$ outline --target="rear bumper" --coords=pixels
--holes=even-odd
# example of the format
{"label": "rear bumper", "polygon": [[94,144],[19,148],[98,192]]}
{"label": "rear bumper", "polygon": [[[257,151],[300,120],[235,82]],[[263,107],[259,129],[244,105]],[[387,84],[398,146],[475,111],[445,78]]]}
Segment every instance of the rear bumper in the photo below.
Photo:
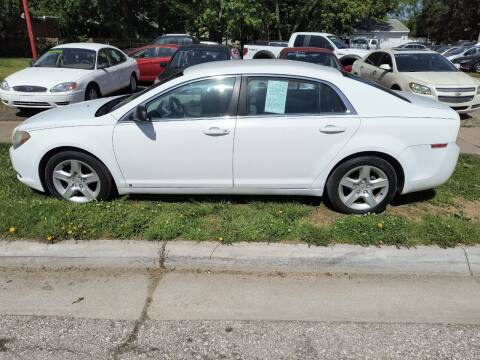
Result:
{"label": "rear bumper", "polygon": [[454,172],[460,152],[460,150],[456,143],[453,142],[448,144],[446,148],[436,149],[432,149],[430,145],[425,145],[411,146],[401,153],[399,159],[402,165],[404,163],[405,182],[401,193],[403,194],[436,188],[446,182]]}
{"label": "rear bumper", "polygon": [[74,103],[84,101],[84,91],[78,91],[66,93],[26,93],[9,90],[10,91],[0,91],[0,97],[3,104],[10,107],[31,108],[54,108]]}

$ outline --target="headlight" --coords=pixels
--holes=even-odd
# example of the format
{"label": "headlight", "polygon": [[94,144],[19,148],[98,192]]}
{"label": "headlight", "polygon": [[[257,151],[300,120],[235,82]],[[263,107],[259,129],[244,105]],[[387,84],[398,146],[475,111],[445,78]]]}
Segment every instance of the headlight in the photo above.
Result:
{"label": "headlight", "polygon": [[10,90],[9,86],[7,82],[8,81],[2,80],[0,83],[0,89],[3,90],[7,91]]}
{"label": "headlight", "polygon": [[28,132],[24,131],[15,131],[12,137],[12,142],[14,150],[15,149],[19,147],[29,140],[31,136],[30,135]]}
{"label": "headlight", "polygon": [[431,89],[429,87],[425,86],[415,83],[410,83],[409,85],[412,92],[422,95],[432,95]]}
{"label": "headlight", "polygon": [[63,92],[72,91],[76,89],[77,87],[77,83],[75,82],[67,82],[65,83],[61,83],[56,85],[50,89],[50,92]]}

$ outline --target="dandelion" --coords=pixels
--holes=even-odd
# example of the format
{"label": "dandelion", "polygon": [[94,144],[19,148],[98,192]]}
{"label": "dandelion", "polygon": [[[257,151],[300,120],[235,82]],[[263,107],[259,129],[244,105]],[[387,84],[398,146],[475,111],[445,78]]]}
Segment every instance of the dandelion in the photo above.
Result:
{"label": "dandelion", "polygon": [[384,228],[384,224],[382,223],[378,223],[377,226],[379,229],[383,229]]}
{"label": "dandelion", "polygon": [[9,229],[9,233],[15,233],[17,229],[14,227],[10,227]]}
{"label": "dandelion", "polygon": [[279,214],[282,214],[284,212],[281,210],[280,209]]}
{"label": "dandelion", "polygon": [[48,237],[47,235],[47,240],[50,241],[54,238],[50,235]]}
{"label": "dandelion", "polygon": [[70,235],[74,233],[73,232],[72,230],[68,230],[68,234]]}
{"label": "dandelion", "polygon": [[219,237],[218,240],[220,241],[224,241],[224,238],[223,237]]}

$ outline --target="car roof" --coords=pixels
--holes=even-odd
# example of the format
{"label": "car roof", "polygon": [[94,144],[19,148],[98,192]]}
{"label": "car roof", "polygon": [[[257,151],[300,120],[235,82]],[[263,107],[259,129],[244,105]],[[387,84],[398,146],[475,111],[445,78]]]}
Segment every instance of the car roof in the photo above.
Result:
{"label": "car roof", "polygon": [[178,49],[179,47],[179,45],[175,44],[149,44],[137,48],[134,50],[139,50],[149,48],[167,48]]}
{"label": "car roof", "polygon": [[290,47],[282,49],[281,53],[288,52],[286,53],[298,52],[317,53],[321,52],[322,53],[326,53],[333,54],[333,51],[329,50],[329,49],[314,47]]}
{"label": "car roof", "polygon": [[222,45],[218,44],[205,44],[200,43],[196,44],[188,44],[179,46],[178,51],[196,49],[215,50],[222,50],[229,51],[227,50],[229,49]]}
{"label": "car roof", "polygon": [[377,52],[388,52],[392,54],[429,54],[427,53],[434,54],[438,54],[437,52],[429,49],[422,49],[402,48],[394,48],[390,49],[384,49],[376,51]]}
{"label": "car roof", "polygon": [[118,49],[115,47],[110,45],[98,43],[66,43],[68,44],[63,44],[53,47],[53,49],[60,48],[69,48],[86,49],[93,50],[97,51],[103,48],[113,48]]}
{"label": "car roof", "polygon": [[233,61],[216,61],[193,66],[184,70],[184,75],[194,78],[199,77],[206,76],[238,75],[242,74],[265,75],[277,75],[298,76],[311,77],[328,80],[329,79],[334,80],[342,77],[341,72],[333,68],[299,61],[289,61],[273,59],[257,59],[253,60]]}
{"label": "car roof", "polygon": [[330,33],[318,32],[295,32],[297,33],[293,33],[292,36],[295,35],[309,35],[326,36],[332,36],[334,35]]}

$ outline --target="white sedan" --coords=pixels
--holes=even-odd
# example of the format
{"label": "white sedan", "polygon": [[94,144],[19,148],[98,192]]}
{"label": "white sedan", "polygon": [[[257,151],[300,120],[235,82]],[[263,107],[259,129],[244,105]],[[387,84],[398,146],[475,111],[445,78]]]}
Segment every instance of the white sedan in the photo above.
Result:
{"label": "white sedan", "polygon": [[411,94],[400,95],[334,69],[306,63],[271,60],[255,60],[240,62],[214,62],[191,67],[162,83],[130,96],[96,100],[42,113],[30,118],[15,129],[10,155],[19,180],[28,186],[60,198],[78,203],[108,199],[115,194],[149,193],[162,194],[280,194],[326,196],[334,209],[347,213],[381,212],[397,193],[404,194],[436,187],[445,182],[454,170],[459,153],[456,141],[460,124],[459,115],[447,106],[430,99]]}
{"label": "white sedan", "polygon": [[91,43],[73,43],[56,46],[44,54],[30,67],[17,72],[9,76],[0,83],[0,97],[3,103],[8,106],[22,108],[52,108],[97,98],[128,87],[132,93],[136,91],[139,72],[135,59],[130,58],[117,48],[108,45]]}

